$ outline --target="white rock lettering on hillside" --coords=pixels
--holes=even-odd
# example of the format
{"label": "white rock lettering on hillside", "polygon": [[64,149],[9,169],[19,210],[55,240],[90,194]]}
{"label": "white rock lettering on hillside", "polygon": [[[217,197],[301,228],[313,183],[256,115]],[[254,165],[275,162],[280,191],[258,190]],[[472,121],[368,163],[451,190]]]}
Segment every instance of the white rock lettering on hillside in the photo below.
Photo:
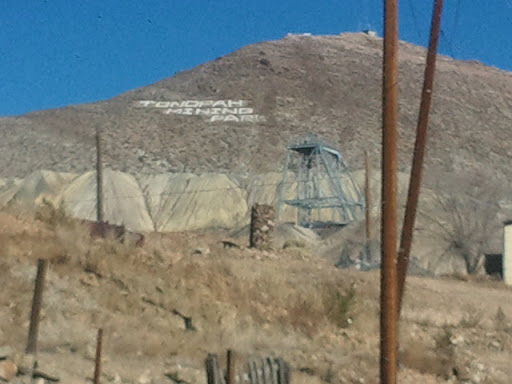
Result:
{"label": "white rock lettering on hillside", "polygon": [[265,121],[265,117],[254,113],[254,109],[248,105],[247,100],[234,100],[229,99],[225,100],[194,100],[170,101],[138,100],[138,106],[161,109],[163,113],[168,115],[173,114],[191,116],[202,116],[207,118],[211,122],[252,122],[250,123]]}

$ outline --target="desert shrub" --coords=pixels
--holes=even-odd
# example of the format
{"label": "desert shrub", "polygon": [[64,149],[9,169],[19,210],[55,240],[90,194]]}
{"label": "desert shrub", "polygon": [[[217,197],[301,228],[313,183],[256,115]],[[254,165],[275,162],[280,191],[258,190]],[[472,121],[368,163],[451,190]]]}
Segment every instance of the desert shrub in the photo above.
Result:
{"label": "desert shrub", "polygon": [[[442,214],[438,217],[433,217],[422,211],[422,215],[434,224],[435,229],[448,244],[446,252],[454,254],[464,262],[466,273],[475,274],[482,270],[486,250],[489,246],[493,236],[497,231],[496,217],[499,209],[497,194],[491,191],[482,189],[475,192],[475,197],[456,195],[440,195],[436,197],[436,203]],[[444,253],[440,259],[444,259]]]}
{"label": "desert shrub", "polygon": [[345,292],[338,289],[327,288],[324,297],[324,305],[326,309],[326,313],[327,317],[331,323],[339,327],[344,328],[348,327],[352,322],[352,311],[355,304],[355,300],[356,294],[354,286],[350,286]]}
{"label": "desert shrub", "polygon": [[289,306],[287,312],[287,316],[284,320],[284,322],[289,324],[295,329],[311,337],[319,327],[319,323],[321,322],[322,318],[321,312],[317,310],[313,301],[308,298],[302,297],[297,297]]}
{"label": "desert shrub", "polygon": [[304,240],[294,239],[288,239],[290,240],[286,240],[282,247],[283,249],[292,248],[307,248],[307,244]]}
{"label": "desert shrub", "polygon": [[463,328],[474,328],[478,327],[481,323],[483,319],[483,312],[470,308],[464,314],[458,325]]}
{"label": "desert shrub", "polygon": [[456,363],[454,346],[452,342],[453,336],[452,328],[445,326],[434,336],[434,349],[432,345],[424,340],[411,340],[407,342],[405,347],[400,352],[399,357],[400,365],[417,371],[422,373],[431,374],[449,380],[453,375],[456,368]]}
{"label": "desert shrub", "polygon": [[123,243],[114,237],[109,235],[104,238],[93,238],[91,237],[87,226],[79,222],[71,220],[58,223],[55,228],[56,242],[60,252],[57,256],[57,264],[67,264],[79,266],[84,271],[95,274],[99,276],[107,276],[114,270],[120,267],[124,267],[133,266],[133,264],[140,264],[141,260],[133,245]]}
{"label": "desert shrub", "polygon": [[497,311],[494,318],[495,325],[497,330],[504,331],[508,330],[509,328],[508,318],[507,317],[500,305]]}
{"label": "desert shrub", "polygon": [[35,219],[46,223],[53,227],[60,223],[60,224],[64,223],[69,222],[69,219],[65,212],[64,206],[61,204],[57,207],[51,202],[45,198],[43,198],[41,204],[37,208],[35,214]]}

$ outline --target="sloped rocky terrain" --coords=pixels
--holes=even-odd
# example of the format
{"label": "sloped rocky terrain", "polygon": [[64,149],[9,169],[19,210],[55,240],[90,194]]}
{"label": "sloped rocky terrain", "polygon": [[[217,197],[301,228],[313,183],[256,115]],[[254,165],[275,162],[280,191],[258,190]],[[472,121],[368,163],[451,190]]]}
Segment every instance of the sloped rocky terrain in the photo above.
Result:
{"label": "sloped rocky terrain", "polygon": [[[112,240],[90,239],[79,226],[65,219],[41,221],[0,212],[0,284],[0,358],[0,376],[7,361],[26,371],[10,381],[17,384],[31,383],[24,355],[37,258],[46,258],[50,263],[44,295],[38,347],[39,370],[66,383],[88,383],[93,376],[96,334],[99,327],[104,330],[102,383],[191,383],[205,383],[204,359],[212,352],[224,357],[228,347],[236,350],[238,372],[244,372],[244,362],[253,357],[280,356],[291,364],[293,383],[361,383],[378,384],[378,303],[379,271],[363,272],[336,268],[328,261],[315,255],[317,249],[295,241],[268,253],[246,248],[248,236],[230,238],[243,248],[224,248],[220,241],[231,237],[224,233],[201,233],[151,234],[142,248],[131,248]],[[510,363],[512,352],[512,292],[501,283],[487,279],[475,280],[450,278],[438,279],[409,277],[400,329],[400,382],[406,384],[427,383],[485,383],[508,384],[512,373]],[[175,312],[190,319],[193,329],[187,329],[184,319]],[[290,233],[279,233],[284,241]]]}
{"label": "sloped rocky terrain", "polygon": [[[89,171],[94,163],[93,135],[97,126],[103,130],[105,159],[108,166],[134,175],[167,172],[220,172],[246,174],[281,170],[287,144],[307,131],[320,135],[340,149],[353,168],[362,168],[364,150],[369,150],[374,165],[380,162],[381,39],[360,33],[337,36],[288,36],[278,41],[265,42],[244,47],[233,53],[143,88],[137,89],[106,101],[0,119],[1,177],[22,177],[37,169],[80,172]],[[463,62],[440,56],[436,77],[427,162],[427,182],[445,188],[469,184],[476,178],[503,184],[512,176],[508,164],[512,155],[508,141],[512,112],[512,74],[474,62]],[[424,65],[425,49],[402,42],[400,48],[400,137],[401,168],[408,168],[413,143]],[[242,121],[244,113],[253,116]],[[233,108],[238,110],[226,120]]]}
{"label": "sloped rocky terrain", "polygon": [[[10,362],[26,369],[24,353],[36,259],[50,260],[40,333],[39,369],[68,383],[91,382],[96,330],[105,329],[103,383],[205,383],[203,363],[208,353],[224,354],[227,348],[235,349],[241,361],[254,356],[281,356],[291,364],[294,383],[378,383],[378,271],[363,272],[335,267],[342,257],[359,258],[364,245],[364,227],[360,220],[338,232],[319,234],[289,225],[277,225],[274,251],[262,252],[246,248],[248,208],[255,202],[274,203],[287,144],[306,133],[318,134],[343,152],[361,188],[363,153],[369,151],[374,169],[372,180],[375,226],[377,233],[380,147],[380,83],[381,39],[363,34],[345,34],[338,36],[288,36],[282,40],[252,45],[167,79],[102,102],[0,118],[0,287],[0,377]],[[471,62],[459,62],[441,56],[438,67],[425,177],[412,256],[417,266],[435,274],[463,272],[458,278],[409,277],[400,329],[400,383],[510,383],[512,344],[511,290],[488,277],[467,276],[469,262],[479,261],[484,253],[501,252],[502,221],[510,217],[510,125],[512,117],[512,74]],[[105,164],[106,217],[147,233],[144,246],[136,248],[110,239],[92,239],[73,217],[94,219],[94,130],[102,130]],[[413,142],[425,54],[425,49],[401,42],[400,169],[407,172]],[[400,200],[403,204],[408,173],[399,173]],[[10,381],[21,384],[31,382],[26,372]],[[225,248],[222,241],[227,239],[241,247]],[[195,330],[187,328],[183,315],[191,320]]]}

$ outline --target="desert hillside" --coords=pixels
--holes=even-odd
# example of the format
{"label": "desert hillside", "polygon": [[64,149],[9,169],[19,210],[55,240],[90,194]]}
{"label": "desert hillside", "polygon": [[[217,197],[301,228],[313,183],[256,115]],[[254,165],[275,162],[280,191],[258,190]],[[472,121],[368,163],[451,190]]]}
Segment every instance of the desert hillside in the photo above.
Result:
{"label": "desert hillside", "polygon": [[[297,211],[288,205],[277,222],[272,252],[247,249],[249,213],[254,202],[276,205],[287,146],[305,134],[316,134],[341,151],[353,171],[354,185],[344,184],[345,194],[351,197],[364,187],[363,153],[370,153],[373,230],[378,234],[380,177],[381,38],[359,33],[332,36],[289,35],[280,40],[251,45],[190,70],[105,101],[0,119],[0,380],[13,363],[22,371],[11,383],[30,383],[24,351],[37,258],[50,261],[43,306],[39,345],[39,369],[47,374],[44,384],[57,377],[63,383],[91,382],[97,328],[105,329],[103,383],[205,384],[204,360],[210,352],[223,356],[228,348],[236,350],[241,378],[246,360],[270,356],[286,359],[292,370],[293,383],[378,383],[379,256],[377,235],[370,243],[372,270],[365,272],[343,267],[358,265],[367,245],[362,217],[339,230],[316,231],[296,226]],[[502,222],[512,217],[509,131],[512,118],[512,74],[474,62],[463,62],[440,56],[437,70],[425,173],[412,253],[411,269],[400,326],[400,383],[510,383],[512,350],[512,290],[482,273],[484,256],[502,252]],[[426,50],[410,44],[400,43],[400,132],[399,215],[403,213]],[[145,242],[139,247],[112,239],[91,238],[79,219],[95,220],[96,193],[94,133],[101,130],[104,161],[104,207],[106,220],[145,234]],[[291,174],[289,194],[299,189]]]}
{"label": "desert hillside", "polygon": [[[306,132],[318,134],[340,149],[353,169],[362,168],[364,151],[368,150],[375,165],[380,162],[381,39],[361,33],[350,33],[337,36],[310,36],[292,35],[279,40],[246,46],[235,52],[151,85],[128,92],[110,100],[0,119],[1,143],[0,177],[23,177],[37,169],[71,172],[83,172],[91,169],[94,157],[93,135],[97,126],[103,130],[106,164],[114,169],[137,175],[167,172],[218,172],[242,174],[279,171],[283,164],[287,143]],[[427,181],[433,186],[456,187],[462,183],[464,188],[476,179],[502,184],[512,176],[508,163],[512,155],[508,141],[512,110],[512,74],[472,62],[463,62],[440,56],[438,63],[427,158]],[[403,170],[408,167],[415,130],[426,50],[407,43],[400,43],[400,150]]]}
{"label": "desert hillside", "polygon": [[[244,370],[243,362],[252,357],[279,356],[288,361],[292,369],[292,383],[378,383],[378,271],[361,272],[336,268],[302,242],[292,241],[273,252],[262,252],[245,248],[248,238],[231,238],[243,248],[224,248],[220,241],[230,238],[227,233],[186,233],[150,236],[143,248],[132,248],[111,240],[89,239],[79,225],[65,219],[40,221],[0,212],[1,277],[0,306],[0,356],[27,369],[23,359],[37,258],[46,258],[50,265],[44,297],[39,340],[39,370],[66,383],[87,383],[92,378],[96,330],[104,328],[104,357],[102,383],[205,383],[204,360],[209,353],[225,354],[227,347],[237,351],[240,372]],[[403,315],[400,325],[400,383],[510,383],[512,352],[512,312],[511,291],[500,283],[487,280],[432,279],[411,277],[408,282]],[[27,374],[15,378],[14,383],[30,383]],[[188,328],[183,316],[191,319]]]}
{"label": "desert hillside", "polygon": [[[0,119],[0,150],[0,207],[26,204],[31,215],[44,198],[56,205],[65,205],[68,214],[74,217],[93,219],[95,214],[94,131],[101,128],[107,179],[106,215],[109,221],[127,225],[135,230],[161,232],[212,228],[239,229],[247,224],[250,206],[255,202],[275,205],[287,145],[308,132],[319,136],[341,151],[363,188],[362,165],[364,151],[369,151],[373,170],[373,196],[379,195],[380,134],[381,38],[359,33],[334,36],[314,36],[292,35],[279,40],[246,46],[235,52],[151,85],[128,92],[110,100]],[[510,218],[512,204],[509,194],[511,174],[508,164],[512,153],[507,139],[512,113],[512,74],[472,62],[465,62],[439,57],[427,153],[424,184],[413,254],[423,268],[439,273],[469,269],[460,264],[462,256],[480,260],[484,253],[501,253],[501,228],[503,220]],[[425,49],[402,42],[400,48],[400,193],[400,206],[403,207],[421,88]],[[360,249],[363,233],[357,231],[354,249]],[[282,221],[296,220],[296,212],[290,209]],[[378,201],[375,197],[373,214],[378,222]],[[337,254],[348,245],[337,245]]]}

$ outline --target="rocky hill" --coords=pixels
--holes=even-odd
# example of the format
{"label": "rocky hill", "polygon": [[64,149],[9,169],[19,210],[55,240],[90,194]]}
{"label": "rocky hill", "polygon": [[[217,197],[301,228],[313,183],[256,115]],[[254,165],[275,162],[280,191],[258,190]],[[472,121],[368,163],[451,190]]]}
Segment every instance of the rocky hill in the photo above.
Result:
{"label": "rocky hill", "polygon": [[[238,229],[247,223],[249,207],[255,202],[275,204],[287,144],[306,133],[317,134],[339,149],[354,170],[362,168],[364,150],[369,151],[374,169],[373,196],[378,197],[381,124],[381,61],[382,39],[361,32],[336,36],[290,35],[281,40],[254,44],[185,72],[106,101],[32,113],[23,116],[0,118],[0,207],[26,202],[33,207],[46,198],[58,205],[64,202],[69,216],[94,219],[95,180],[91,172],[95,162],[94,133],[97,128],[102,130],[105,166],[114,171],[107,174],[106,219],[140,230],[175,231],[217,227]],[[512,154],[508,139],[512,117],[512,74],[472,62],[464,62],[439,56],[427,154],[424,186],[413,254],[423,267],[437,273],[465,270],[464,259],[482,260],[483,254],[501,252],[501,225],[512,213],[509,193],[512,171],[508,164]],[[400,43],[400,168],[405,172],[410,165],[426,53],[425,49],[406,43]],[[350,239],[357,239],[355,244],[335,243],[332,248],[335,262],[343,248],[353,248],[349,251],[359,253],[364,237],[357,223]],[[407,173],[399,175],[401,205],[405,200]],[[378,215],[378,200],[374,204],[374,214]],[[361,189],[362,173],[356,172]]]}
{"label": "rocky hill", "polygon": [[[20,177],[39,169],[80,173],[92,169],[94,155],[93,136],[96,126],[103,130],[106,163],[109,167],[136,175],[166,172],[183,172],[202,173],[208,171],[246,174],[281,170],[287,143],[304,132],[320,134],[340,149],[352,167],[361,169],[363,151],[368,150],[377,165],[380,158],[381,55],[383,39],[359,33],[334,36],[314,36],[290,35],[281,40],[249,45],[235,52],[151,85],[125,93],[110,100],[0,119],[1,142],[0,177]],[[427,181],[435,187],[445,180],[453,188],[462,182],[485,178],[504,184],[512,175],[508,162],[512,156],[508,139],[512,115],[512,74],[474,62],[463,62],[440,56],[438,64],[427,159]],[[407,168],[413,143],[426,50],[407,43],[400,43],[400,145],[402,168]]]}
{"label": "rocky hill", "polygon": [[[305,132],[317,133],[340,149],[354,170],[354,181],[363,188],[362,153],[369,150],[374,166],[372,181],[374,232],[378,234],[380,134],[381,39],[361,33],[336,36],[288,36],[282,40],[252,45],[209,63],[107,101],[0,119],[0,269],[0,382],[7,366],[25,368],[11,383],[29,383],[31,368],[24,353],[36,259],[45,258],[51,262],[44,296],[37,368],[68,383],[90,382],[97,328],[105,329],[103,383],[205,383],[204,358],[211,352],[223,355],[228,347],[236,350],[239,375],[245,361],[253,357],[280,356],[291,364],[293,383],[378,383],[378,270],[363,272],[333,266],[360,258],[365,246],[364,223],[357,221],[337,232],[317,232],[281,222],[276,225],[274,251],[246,249],[248,213],[253,202],[275,204],[287,144]],[[481,271],[483,254],[501,252],[502,220],[512,217],[509,195],[512,150],[507,140],[512,114],[512,74],[471,62],[439,58],[426,169],[426,184],[422,191],[411,264],[423,272],[440,275]],[[400,326],[400,383],[509,383],[512,372],[512,307],[509,289],[489,277],[458,277],[462,279],[409,277]],[[402,171],[407,170],[413,142],[426,50],[403,42],[400,47],[401,62],[400,145]],[[92,239],[76,218],[95,219],[94,129],[102,129],[107,169],[104,174],[105,218],[113,223],[124,223],[129,229],[145,232],[146,241],[139,247],[109,239]],[[404,201],[408,173],[398,173],[400,202]],[[282,221],[292,221],[297,213],[288,206]],[[236,246],[222,246],[226,239]]]}

